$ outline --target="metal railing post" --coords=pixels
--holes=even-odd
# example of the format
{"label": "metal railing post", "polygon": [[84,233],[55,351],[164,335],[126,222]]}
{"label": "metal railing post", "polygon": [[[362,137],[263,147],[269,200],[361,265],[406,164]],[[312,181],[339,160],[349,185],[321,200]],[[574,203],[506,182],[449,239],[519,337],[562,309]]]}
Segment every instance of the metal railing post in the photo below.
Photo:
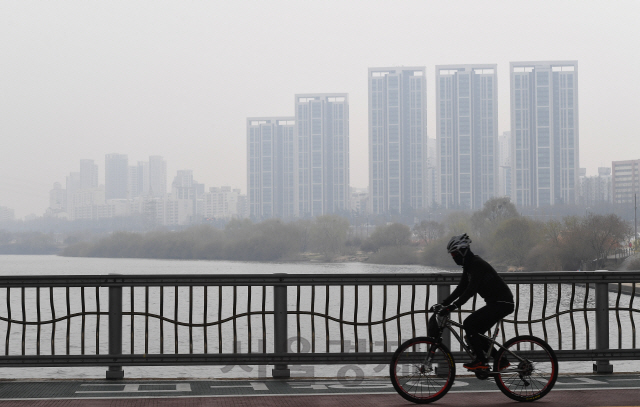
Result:
{"label": "metal railing post", "polygon": [[[437,284],[437,301],[440,305],[450,294],[450,284]],[[449,330],[445,330],[442,337],[443,338],[443,342],[450,350],[451,344],[451,334]]]}
{"label": "metal railing post", "polygon": [[[122,287],[114,286],[109,286],[109,355],[116,356],[122,356]],[[106,372],[106,379],[113,380],[124,379],[124,372],[121,366],[109,366],[109,368]]]}
{"label": "metal railing post", "polygon": [[[288,324],[287,303],[287,285],[274,285],[274,350],[276,354],[283,354],[288,352],[288,337],[287,328]],[[290,370],[286,364],[276,364],[272,370],[272,376],[275,378],[290,378]],[[286,273],[277,273],[276,275],[281,276],[279,281],[282,281],[286,275]]]}
{"label": "metal railing post", "polygon": [[[595,298],[596,318],[595,316],[596,328],[596,349],[599,351],[605,351],[609,350],[609,310],[608,287],[608,283],[596,283]],[[613,373],[613,367],[609,362],[609,360],[597,360],[593,367],[593,371],[597,373]]]}

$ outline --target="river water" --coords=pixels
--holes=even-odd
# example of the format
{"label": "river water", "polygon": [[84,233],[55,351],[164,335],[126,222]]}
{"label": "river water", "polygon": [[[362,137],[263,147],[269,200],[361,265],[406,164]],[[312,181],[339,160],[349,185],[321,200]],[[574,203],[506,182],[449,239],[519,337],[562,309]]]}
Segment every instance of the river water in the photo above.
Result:
{"label": "river water", "polygon": [[[312,274],[425,273],[447,272],[445,270],[422,266],[394,266],[359,263],[273,263],[218,261],[192,261],[137,259],[72,258],[56,256],[0,256],[0,275],[98,275],[111,273],[126,274],[244,274],[265,273]],[[263,366],[216,366],[194,367],[186,366],[146,367],[124,367],[126,378],[248,378],[271,377],[270,370]],[[75,368],[18,368],[0,369],[0,377],[31,378],[104,378],[106,368],[100,367]],[[292,376],[309,377],[379,376],[387,374],[388,368],[382,366],[367,365],[363,366],[290,366]],[[561,372],[591,372],[592,362],[573,362],[561,364]],[[640,362],[619,362],[613,361],[614,371],[621,372],[640,371]],[[528,304],[527,293],[523,292],[521,300],[524,304]],[[11,338],[22,334],[18,329],[14,331]],[[565,301],[569,293],[562,292],[561,297]],[[0,306],[6,300],[0,297]],[[566,339],[563,335],[563,346],[567,348],[565,344]],[[527,319],[524,313],[520,318]],[[542,336],[538,331],[533,333]],[[125,353],[128,348],[125,342]],[[590,328],[594,329],[593,321]]]}

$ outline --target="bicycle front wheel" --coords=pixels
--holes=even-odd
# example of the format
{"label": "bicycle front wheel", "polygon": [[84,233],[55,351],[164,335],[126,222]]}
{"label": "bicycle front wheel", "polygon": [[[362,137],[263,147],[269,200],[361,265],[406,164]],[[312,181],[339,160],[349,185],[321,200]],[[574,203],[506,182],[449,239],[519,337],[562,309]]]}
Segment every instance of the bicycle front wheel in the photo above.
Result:
{"label": "bicycle front wheel", "polygon": [[390,366],[390,377],[395,390],[405,399],[412,402],[422,404],[433,402],[444,396],[450,389],[453,384],[455,376],[455,364],[451,354],[445,345],[437,343],[435,339],[424,337],[417,337],[404,342],[394,353]]}
{"label": "bicycle front wheel", "polygon": [[[495,378],[496,384],[504,394],[516,401],[534,401],[543,397],[554,387],[558,374],[558,363],[556,355],[550,346],[542,339],[532,336],[518,336],[506,342],[496,355],[494,363],[494,371],[500,372]],[[511,355],[510,352],[518,356]],[[522,358],[520,361],[517,357]]]}

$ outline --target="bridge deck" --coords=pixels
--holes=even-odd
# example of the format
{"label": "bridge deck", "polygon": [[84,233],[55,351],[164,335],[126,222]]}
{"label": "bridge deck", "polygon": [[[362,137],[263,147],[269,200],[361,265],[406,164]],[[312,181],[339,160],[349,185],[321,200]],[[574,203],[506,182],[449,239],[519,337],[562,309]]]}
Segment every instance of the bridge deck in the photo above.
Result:
{"label": "bridge deck", "polygon": [[[0,406],[40,406],[124,406],[128,407],[149,406],[161,407],[170,406],[373,406],[404,406],[411,405],[395,393],[387,379],[369,379],[361,381],[315,380],[151,380],[129,379],[118,382],[99,380],[78,380],[0,381]],[[640,406],[640,374],[614,374],[610,375],[570,375],[561,376],[552,392],[536,404],[555,406]],[[493,381],[479,381],[472,376],[457,377],[453,389],[434,405],[451,406],[469,405],[482,406],[513,405],[513,401],[502,394]]]}

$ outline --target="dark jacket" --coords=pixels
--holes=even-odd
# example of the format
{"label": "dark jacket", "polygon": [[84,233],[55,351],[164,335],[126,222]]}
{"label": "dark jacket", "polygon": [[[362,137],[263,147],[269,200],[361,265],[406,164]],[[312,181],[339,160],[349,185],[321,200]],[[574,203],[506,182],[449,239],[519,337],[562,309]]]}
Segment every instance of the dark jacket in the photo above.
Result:
{"label": "dark jacket", "polygon": [[463,269],[463,274],[460,283],[447,299],[442,304],[447,306],[453,303],[459,308],[467,302],[472,297],[477,293],[484,299],[486,303],[497,302],[503,302],[514,303],[513,294],[507,285],[497,273],[493,267],[479,256],[475,255],[471,255],[465,258]]}

